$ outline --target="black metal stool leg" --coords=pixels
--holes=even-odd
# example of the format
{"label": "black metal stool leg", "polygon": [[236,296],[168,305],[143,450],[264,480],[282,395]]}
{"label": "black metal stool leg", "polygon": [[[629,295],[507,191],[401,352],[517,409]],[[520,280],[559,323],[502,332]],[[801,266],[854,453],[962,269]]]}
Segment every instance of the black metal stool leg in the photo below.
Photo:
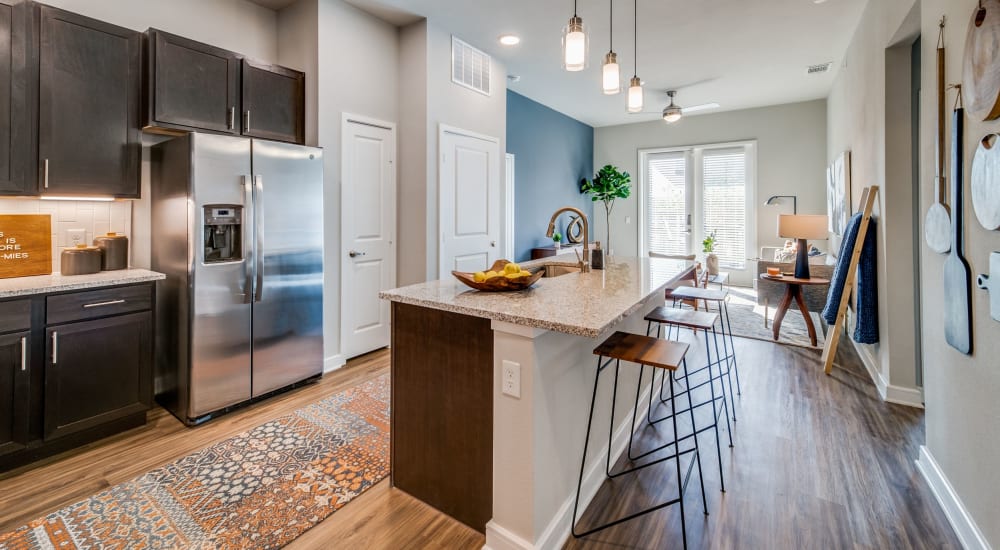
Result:
{"label": "black metal stool leg", "polygon": [[[695,449],[695,456],[699,472],[699,478],[704,511],[705,515],[709,515],[707,507],[707,498],[705,492],[702,465],[700,459],[700,449],[698,439],[698,431],[695,419],[693,398],[692,391],[687,392],[688,404],[688,408]],[[687,373],[686,357],[682,362],[682,366],[685,372],[685,377]],[[713,401],[713,413],[715,406]]]}
{"label": "black metal stool leg", "polygon": [[[721,491],[725,492],[724,476],[722,463],[721,444],[718,429],[718,417],[717,400],[721,398],[723,402],[723,415],[727,422],[727,430],[730,440],[730,447],[732,447],[731,430],[728,423],[728,411],[725,398],[725,393],[724,382],[722,385],[722,395],[717,399],[715,392],[715,377],[711,368],[712,363],[708,343],[708,332],[705,330],[706,352],[709,356],[708,362],[709,368],[710,392],[712,403],[711,407],[713,422],[715,426],[715,436],[717,447],[717,454],[720,477]],[[720,364],[720,374],[719,379],[722,384],[721,369]],[[716,351],[718,350],[716,345]]]}
{"label": "black metal stool leg", "polygon": [[[725,395],[726,391],[726,379],[725,374],[722,370],[722,363],[721,359],[718,361],[719,371],[720,390],[723,398],[724,409],[727,427],[727,432],[729,433],[730,447],[733,447],[732,436],[732,427],[729,422],[730,412],[732,412],[733,422],[736,422],[735,411],[730,411],[730,402],[733,402],[733,407],[736,407],[733,401],[732,388],[732,384],[729,385],[729,400],[727,400]],[[713,326],[712,331],[717,356],[718,358],[718,334]]]}
{"label": "black metal stool leg", "polygon": [[616,408],[617,392],[618,379],[621,363],[621,359],[616,359],[615,374],[612,395],[611,417],[609,425],[608,449],[606,463],[606,473],[608,477],[611,477],[611,454],[613,445],[614,423],[614,417]]}
{"label": "black metal stool leg", "polygon": [[[685,515],[684,508],[684,484],[682,480],[681,469],[681,458],[679,452],[676,461],[676,472],[678,484],[678,497],[681,519],[683,548],[687,548]],[[673,374],[671,371],[670,376],[671,380],[670,387],[671,399],[670,399],[672,414],[672,419],[675,441],[679,439],[679,435],[676,414],[676,403],[673,386]]]}
{"label": "black metal stool leg", "polygon": [[737,394],[742,395],[741,391],[739,374],[737,360],[730,319],[728,311],[728,304],[724,302],[724,312],[726,323],[728,330],[728,335],[732,352],[733,369],[735,372],[737,387]]}
{"label": "black metal stool leg", "polygon": [[571,528],[572,534],[576,537],[582,536],[576,530],[576,526],[578,519],[578,511],[580,494],[582,487],[582,482],[586,465],[587,453],[589,444],[589,440],[592,427],[593,415],[596,402],[597,393],[600,376],[603,367],[601,366],[603,357],[599,356],[597,360],[598,367],[596,372],[591,404],[586,433],[579,477],[576,497],[574,503],[573,518]]}

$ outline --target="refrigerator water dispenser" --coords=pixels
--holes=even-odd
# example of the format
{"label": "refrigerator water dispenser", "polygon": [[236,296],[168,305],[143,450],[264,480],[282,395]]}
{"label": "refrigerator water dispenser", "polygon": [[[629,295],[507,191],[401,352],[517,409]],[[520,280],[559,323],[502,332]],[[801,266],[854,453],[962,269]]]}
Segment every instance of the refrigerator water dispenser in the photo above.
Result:
{"label": "refrigerator water dispenser", "polygon": [[204,260],[205,264],[239,261],[243,259],[241,226],[243,207],[231,205],[205,205],[204,210]]}

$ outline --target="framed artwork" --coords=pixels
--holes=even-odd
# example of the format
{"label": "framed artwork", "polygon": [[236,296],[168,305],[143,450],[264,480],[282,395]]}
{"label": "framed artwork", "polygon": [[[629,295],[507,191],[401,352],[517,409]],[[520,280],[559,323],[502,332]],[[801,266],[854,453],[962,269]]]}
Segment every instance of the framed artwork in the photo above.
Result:
{"label": "framed artwork", "polygon": [[827,203],[829,222],[829,231],[838,237],[842,237],[852,213],[851,202],[851,186],[850,175],[851,171],[850,160],[850,152],[846,151],[837,157],[827,170]]}

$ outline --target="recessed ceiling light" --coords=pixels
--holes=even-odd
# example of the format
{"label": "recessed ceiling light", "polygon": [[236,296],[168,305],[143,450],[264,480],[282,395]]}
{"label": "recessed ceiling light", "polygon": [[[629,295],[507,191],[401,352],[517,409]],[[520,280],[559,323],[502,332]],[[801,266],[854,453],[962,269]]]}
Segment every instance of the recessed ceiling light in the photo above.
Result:
{"label": "recessed ceiling light", "polygon": [[518,36],[511,34],[505,34],[498,37],[499,42],[503,45],[508,46],[513,46],[519,44],[521,40]]}

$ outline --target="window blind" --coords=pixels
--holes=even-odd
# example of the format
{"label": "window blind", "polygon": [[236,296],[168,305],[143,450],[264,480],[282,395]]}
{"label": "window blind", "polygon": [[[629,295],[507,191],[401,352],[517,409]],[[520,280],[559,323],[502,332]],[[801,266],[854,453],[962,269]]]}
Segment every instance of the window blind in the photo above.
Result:
{"label": "window blind", "polygon": [[705,150],[702,155],[703,215],[703,228],[705,237],[715,231],[716,237],[715,252],[719,259],[720,267],[737,270],[745,270],[747,254],[746,249],[747,224],[746,207],[746,152],[744,147],[736,148]]}
{"label": "window blind", "polygon": [[686,156],[684,152],[651,153],[647,158],[647,210],[646,214],[647,226],[647,247],[650,252],[673,255],[684,255],[689,253],[688,248],[689,219],[686,206],[687,200],[687,167]]}

